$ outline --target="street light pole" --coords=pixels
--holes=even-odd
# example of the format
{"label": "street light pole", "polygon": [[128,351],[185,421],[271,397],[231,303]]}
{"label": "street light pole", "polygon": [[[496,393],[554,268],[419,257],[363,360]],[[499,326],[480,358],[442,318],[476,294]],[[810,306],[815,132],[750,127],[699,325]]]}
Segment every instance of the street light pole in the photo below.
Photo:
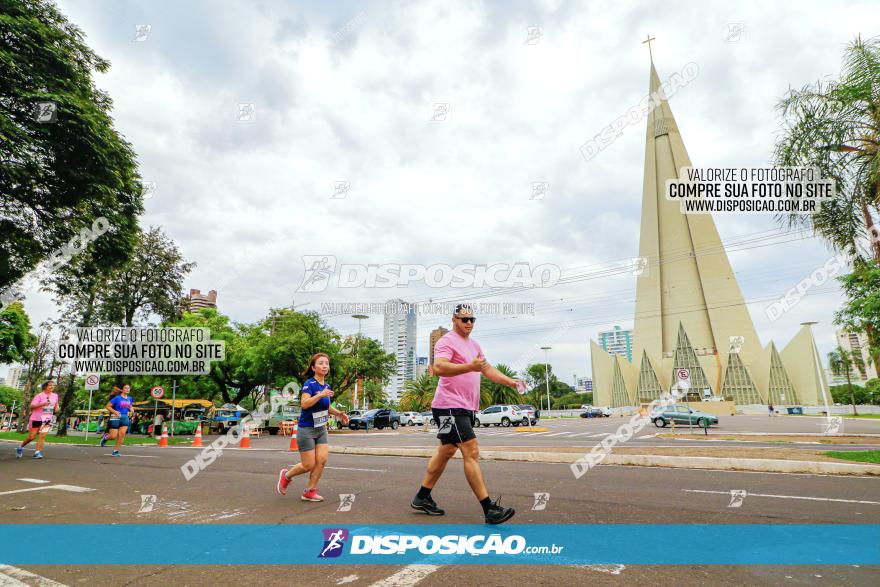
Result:
{"label": "street light pole", "polygon": [[544,346],[540,348],[545,351],[545,381],[547,397],[548,405],[547,407],[548,415],[551,408],[550,400],[549,379],[549,366],[548,351],[553,347]]}
{"label": "street light pole", "polygon": [[[356,314],[351,316],[357,320],[358,320],[358,335],[355,344],[355,358],[356,364],[359,360],[359,343],[361,336],[362,321],[369,318],[367,315],[360,314]],[[356,369],[355,374],[355,385],[353,401],[353,409],[358,409],[358,373]]]}

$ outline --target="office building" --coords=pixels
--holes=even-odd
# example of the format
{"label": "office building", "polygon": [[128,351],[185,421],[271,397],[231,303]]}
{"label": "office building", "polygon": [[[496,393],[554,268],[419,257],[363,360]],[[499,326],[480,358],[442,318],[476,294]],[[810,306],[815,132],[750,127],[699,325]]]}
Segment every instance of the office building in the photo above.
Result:
{"label": "office building", "polygon": [[599,332],[599,344],[608,354],[613,355],[619,354],[627,358],[628,361],[632,362],[632,351],[633,345],[632,330],[628,330],[623,329],[619,326],[614,326],[612,330]]}
{"label": "office building", "polygon": [[390,401],[399,401],[405,381],[415,379],[416,367],[416,332],[417,322],[414,307],[406,305],[401,299],[391,299],[385,305],[401,309],[397,312],[386,312],[384,319],[384,328],[383,347],[386,353],[390,353],[395,356],[397,363],[397,368],[386,389]]}
{"label": "office building", "polygon": [[433,365],[434,359],[434,347],[439,339],[444,335],[450,331],[442,326],[431,331],[429,338],[429,365]]}

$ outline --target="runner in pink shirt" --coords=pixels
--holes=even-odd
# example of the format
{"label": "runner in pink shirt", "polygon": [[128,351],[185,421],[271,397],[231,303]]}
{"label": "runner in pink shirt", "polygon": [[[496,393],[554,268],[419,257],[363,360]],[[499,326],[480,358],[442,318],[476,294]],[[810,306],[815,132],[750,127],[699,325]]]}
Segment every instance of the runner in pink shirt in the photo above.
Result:
{"label": "runner in pink shirt", "polygon": [[432,403],[433,418],[439,428],[437,436],[441,443],[431,460],[419,491],[411,503],[411,507],[431,515],[442,515],[446,512],[437,506],[431,496],[431,491],[443,473],[449,460],[461,449],[465,475],[472,490],[483,508],[486,523],[499,524],[509,520],[515,513],[514,509],[500,506],[500,498],[493,502],[490,498],[484,482],[479,462],[479,449],[473,427],[480,402],[480,381],[482,375],[492,381],[521,391],[525,387],[522,382],[508,377],[487,362],[479,344],[470,337],[476,319],[469,304],[458,304],[453,315],[453,330],[439,339],[434,348],[434,374],[441,376]]}
{"label": "runner in pink shirt", "polygon": [[55,413],[59,410],[58,397],[54,392],[55,382],[50,380],[43,383],[41,387],[42,391],[35,396],[31,402],[31,412],[27,438],[16,449],[16,457],[21,458],[24,452],[24,447],[32,441],[39,434],[33,459],[43,459],[41,451],[45,441],[45,437],[55,419]]}

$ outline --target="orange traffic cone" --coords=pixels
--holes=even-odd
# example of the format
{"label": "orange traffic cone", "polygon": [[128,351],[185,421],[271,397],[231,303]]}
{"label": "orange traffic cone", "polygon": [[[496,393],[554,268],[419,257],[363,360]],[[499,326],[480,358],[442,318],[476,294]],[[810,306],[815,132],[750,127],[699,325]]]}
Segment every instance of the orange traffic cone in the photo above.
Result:
{"label": "orange traffic cone", "polygon": [[249,427],[246,423],[242,427],[242,437],[240,443],[239,448],[250,448],[250,444]]}
{"label": "orange traffic cone", "polygon": [[161,437],[158,446],[161,447],[165,447],[169,446],[168,439],[168,435],[167,426],[163,424]]}
{"label": "orange traffic cone", "polygon": [[195,430],[195,434],[192,446],[195,447],[199,447],[203,446],[201,428],[201,424],[198,424]]}
{"label": "orange traffic cone", "polygon": [[296,421],[294,421],[294,426],[291,438],[290,446],[289,447],[289,451],[298,451],[297,434],[298,429],[298,425]]}

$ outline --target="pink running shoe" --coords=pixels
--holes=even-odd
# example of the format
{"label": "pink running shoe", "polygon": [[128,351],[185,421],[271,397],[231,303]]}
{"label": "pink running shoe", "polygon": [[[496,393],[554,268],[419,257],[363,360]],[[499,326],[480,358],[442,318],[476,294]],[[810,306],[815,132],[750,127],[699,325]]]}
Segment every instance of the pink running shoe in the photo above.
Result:
{"label": "pink running shoe", "polygon": [[286,476],[288,469],[284,468],[280,471],[278,483],[277,484],[277,490],[280,495],[286,495],[286,491],[290,481]]}
{"label": "pink running shoe", "polygon": [[301,499],[304,501],[320,502],[324,500],[324,498],[318,494],[317,488],[312,489],[307,489],[302,492]]}

